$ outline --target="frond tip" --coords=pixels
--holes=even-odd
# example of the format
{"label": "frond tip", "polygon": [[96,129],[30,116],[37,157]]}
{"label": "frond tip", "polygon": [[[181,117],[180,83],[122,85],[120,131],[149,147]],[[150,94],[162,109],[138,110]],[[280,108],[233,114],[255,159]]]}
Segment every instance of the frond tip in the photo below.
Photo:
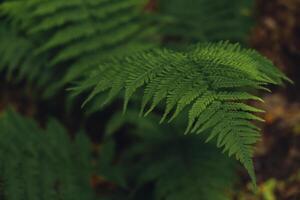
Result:
{"label": "frond tip", "polygon": [[238,44],[231,44],[227,42],[218,43],[206,43],[197,45],[184,52],[157,49],[141,53],[122,59],[116,59],[100,66],[86,82],[82,82],[75,90],[79,92],[89,89],[93,89],[86,103],[99,94],[108,91],[108,99],[110,100],[124,90],[125,94],[124,111],[132,96],[139,89],[144,90],[141,113],[147,114],[155,109],[162,102],[166,102],[165,110],[161,122],[167,119],[171,121],[186,109],[188,110],[188,126],[185,133],[207,134],[207,141],[214,139],[217,143],[218,147],[222,147],[230,155],[234,155],[246,167],[254,183],[255,179],[252,161],[253,147],[259,137],[259,129],[250,122],[254,120],[264,121],[252,113],[262,111],[243,103],[247,100],[263,100],[257,96],[250,93],[257,89],[264,89],[267,84],[282,84],[283,80],[288,80],[272,63],[253,50],[242,49]]}

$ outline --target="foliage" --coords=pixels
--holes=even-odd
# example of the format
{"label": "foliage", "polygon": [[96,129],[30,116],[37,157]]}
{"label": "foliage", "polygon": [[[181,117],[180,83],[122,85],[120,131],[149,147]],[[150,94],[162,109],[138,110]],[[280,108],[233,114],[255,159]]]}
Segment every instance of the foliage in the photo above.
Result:
{"label": "foliage", "polygon": [[[234,161],[219,152],[215,145],[241,162],[247,170],[253,182],[256,182],[252,159],[254,145],[260,137],[260,130],[253,121],[264,121],[254,113],[263,111],[247,104],[249,100],[261,101],[258,90],[270,91],[266,86],[270,84],[280,85],[289,80],[269,61],[255,51],[241,48],[239,44],[233,44],[229,42],[210,42],[225,39],[243,42],[249,27],[249,16],[250,0],[235,1],[221,0],[212,1],[202,0],[160,0],[157,11],[146,12],[147,0],[6,0],[0,2],[0,71],[6,75],[9,80],[18,82],[23,81],[35,85],[35,94],[40,94],[59,104],[60,94],[70,99],[64,107],[73,107],[72,96],[63,91],[75,81],[75,86],[70,93],[76,97],[83,98],[89,94],[84,103],[88,108],[88,113],[99,113],[99,108],[114,101],[108,115],[96,120],[101,126],[106,126],[104,137],[105,144],[100,144],[100,153],[91,151],[91,147],[99,145],[91,144],[84,133],[76,134],[74,141],[69,138],[66,130],[56,120],[50,120],[45,129],[40,127],[34,122],[11,111],[4,112],[0,120],[0,198],[5,200],[34,199],[96,199],[99,192],[98,186],[91,177],[100,178],[100,185],[108,182],[110,188],[101,195],[101,199],[191,200],[228,200],[234,181]],[[118,113],[118,98],[122,99],[124,94],[124,114]],[[167,49],[159,47],[175,42],[174,46],[179,48]],[[159,120],[174,123],[158,125]],[[141,110],[137,111],[137,106],[141,101]],[[138,114],[146,116],[149,118],[139,118]],[[118,131],[125,135],[119,138]],[[185,135],[181,135],[186,125]],[[112,120],[103,125],[112,116]],[[188,49],[186,43],[192,44]]]}
{"label": "foliage", "polygon": [[[121,56],[124,54],[130,55],[132,52],[147,48],[153,45],[145,41],[146,35],[149,35],[152,31],[148,24],[144,19],[142,11],[144,3],[139,0],[128,0],[124,1],[104,0],[106,1],[92,0],[87,1],[75,0],[68,1],[52,0],[15,0],[4,2],[0,7],[3,17],[4,30],[1,37],[9,45],[1,45],[1,52],[4,52],[5,60],[1,63],[2,67],[7,67],[9,72],[15,71],[23,78],[30,78],[39,83],[38,86],[46,89],[46,96],[50,96],[56,93],[56,91],[66,84],[81,77],[89,69],[95,67],[101,62],[111,56]],[[17,49],[20,55],[10,54]],[[21,41],[20,44],[13,41]],[[28,63],[28,60],[33,61]],[[10,32],[14,33],[12,36]],[[14,63],[8,63],[14,61]]]}
{"label": "foliage", "polygon": [[[234,179],[232,163],[210,145],[205,145],[199,138],[187,137],[174,137],[153,141],[144,144],[140,144],[134,147],[136,155],[131,157],[140,156],[142,161],[138,162],[131,161],[136,164],[133,169],[138,172],[137,183],[139,187],[150,182],[154,182],[154,199],[160,200],[164,199],[173,200],[181,199],[198,200],[200,196],[204,200],[229,200],[229,190],[231,187]],[[218,162],[218,166],[214,165]]]}
{"label": "foliage", "polygon": [[212,41],[227,40],[244,42],[252,25],[251,13],[253,1],[251,0],[216,0],[212,1],[206,0],[159,0],[157,13],[161,18],[162,28],[161,30],[164,35],[168,37],[175,38],[181,42],[190,43],[197,41]]}
{"label": "foliage", "polygon": [[[131,134],[137,137],[137,142],[131,145],[129,149],[123,151],[121,156],[117,162],[113,161],[116,159],[115,144],[110,140],[104,144],[100,159],[102,164],[99,166],[108,166],[102,163],[116,163],[114,167],[110,166],[112,170],[99,170],[103,176],[123,187],[121,188],[135,188],[128,194],[121,193],[124,199],[146,199],[155,199],[159,200],[166,199],[170,200],[185,199],[191,200],[198,199],[209,200],[213,199],[218,200],[225,200],[230,199],[230,193],[235,179],[234,170],[235,163],[222,154],[210,144],[204,144],[202,140],[197,136],[185,136],[181,135],[179,127],[171,125],[158,126],[158,124],[152,122],[155,117],[151,115],[151,118],[139,118],[137,113],[131,113],[129,117],[139,120],[143,120],[144,127],[139,125],[142,123],[136,123],[134,127],[129,130],[127,134]],[[118,178],[111,175],[111,171],[118,171]],[[120,115],[116,115],[113,121],[122,117]],[[129,118],[123,115],[123,121]],[[149,190],[149,185],[152,185]]]}
{"label": "foliage", "polygon": [[4,200],[18,200],[23,199],[36,200],[45,199],[43,200],[63,199],[67,200],[86,199],[94,199],[94,195],[92,189],[89,184],[89,179],[92,175],[91,156],[91,145],[86,136],[82,133],[78,134],[73,142],[71,142],[65,130],[57,121],[51,120],[47,125],[47,129],[41,129],[33,120],[25,118],[11,111],[8,111],[2,114],[0,121],[0,175],[1,189]]}
{"label": "foliage", "polygon": [[[157,45],[154,37],[157,27],[152,27],[154,14],[147,14],[143,11],[145,0],[129,0],[121,1],[107,0],[103,1],[97,0],[82,1],[78,0],[71,0],[67,2],[43,0],[6,0],[0,7],[2,15],[1,24],[1,45],[0,49],[1,55],[0,70],[6,72],[8,77],[14,81],[26,80],[42,90],[47,98],[54,95],[62,88],[71,82],[80,78],[88,71],[111,57],[122,57]],[[211,3],[201,0],[197,4],[192,0],[188,2],[175,0],[171,5],[165,1],[161,1],[157,23],[162,25],[163,29],[173,29],[172,23],[165,22],[170,16],[178,28],[174,29],[177,34],[184,32],[187,37],[185,29],[190,29],[189,33],[198,40],[209,41],[220,39],[236,39],[246,35],[242,30],[248,24],[243,21],[249,17],[240,17],[240,7],[248,7],[243,3],[234,2],[228,7],[228,11],[223,12],[222,9],[227,2],[222,0]],[[188,17],[177,8],[186,8],[183,10],[195,10]],[[220,36],[215,36],[211,33],[218,33],[217,28],[224,30]],[[201,31],[197,28],[188,28],[193,26],[199,27],[200,23]],[[187,22],[184,26],[179,18]],[[157,37],[167,36],[168,32]],[[212,16],[207,19],[208,14]]]}
{"label": "foliage", "polygon": [[153,50],[122,59],[116,59],[112,62],[102,65],[84,82],[74,89],[81,92],[93,87],[93,89],[85,103],[92,99],[98,94],[108,91],[108,97],[104,104],[109,101],[125,89],[125,96],[124,111],[133,94],[142,86],[144,92],[141,109],[141,113],[146,115],[155,109],[160,102],[164,101],[166,106],[161,123],[174,111],[168,120],[171,121],[179,115],[185,108],[189,106],[188,121],[188,126],[185,133],[195,133],[199,134],[209,130],[207,141],[217,138],[217,146],[222,148],[231,155],[235,155],[247,169],[253,181],[255,182],[255,176],[252,162],[253,146],[259,138],[259,129],[252,124],[251,120],[264,121],[251,113],[261,111],[242,102],[246,100],[262,100],[251,93],[253,89],[265,89],[266,84],[281,84],[283,79],[288,79],[266,59],[254,51],[242,49],[236,44],[230,44],[226,42],[202,44],[191,48],[188,52],[176,52],[169,50]]}
{"label": "foliage", "polygon": [[[214,199],[219,200],[228,199],[229,191],[234,179],[233,171],[234,167],[233,162],[226,158],[210,145],[204,144],[199,138],[182,136],[168,132],[168,129],[161,129],[157,127],[157,133],[153,134],[153,128],[142,128],[147,133],[140,136],[143,142],[136,143],[124,152],[124,159],[115,166],[113,162],[115,154],[113,142],[106,143],[101,149],[100,159],[98,165],[100,174],[108,180],[118,184],[122,188],[133,188],[134,193],[115,192],[105,198],[110,199],[116,197],[124,199],[139,199],[138,192],[143,190],[143,186],[150,183],[155,183],[155,188],[150,192],[154,195],[153,199],[196,199],[200,196],[205,200]],[[2,114],[0,121],[1,134],[0,169],[1,190],[4,200],[23,199],[96,199],[95,195],[89,184],[89,179],[92,175],[94,168],[91,161],[91,145],[88,139],[82,134],[78,134],[72,143],[68,137],[63,127],[56,121],[49,121],[46,129],[42,129],[33,121],[11,111],[8,111]],[[210,174],[210,176],[203,176],[203,174]],[[185,172],[189,170],[189,176]]]}
{"label": "foliage", "polygon": [[[0,44],[1,42],[0,50],[0,54],[1,60],[0,67],[1,71],[6,71],[7,76],[10,80],[13,76],[13,72],[19,68],[22,64],[22,70],[20,70],[18,77],[13,77],[17,79],[23,76],[24,70],[30,68],[35,61],[32,56],[28,55],[28,51],[29,52],[33,51],[33,45],[30,40],[16,32],[12,27],[5,23],[1,21],[0,28]],[[36,76],[32,70],[32,74],[28,74],[28,78],[30,81],[32,77]]]}

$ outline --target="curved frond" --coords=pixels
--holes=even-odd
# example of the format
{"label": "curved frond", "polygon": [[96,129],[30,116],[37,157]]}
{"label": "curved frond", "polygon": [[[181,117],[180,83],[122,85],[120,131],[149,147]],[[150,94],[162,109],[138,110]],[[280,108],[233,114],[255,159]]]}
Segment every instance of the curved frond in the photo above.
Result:
{"label": "curved frond", "polygon": [[201,44],[192,48],[186,52],[178,52],[167,50],[152,50],[122,59],[116,59],[100,66],[98,70],[94,71],[89,79],[79,84],[75,89],[80,92],[90,89],[92,90],[85,103],[102,93],[108,91],[108,100],[124,91],[125,95],[124,111],[133,94],[141,90],[145,93],[142,98],[142,106],[141,113],[147,115],[162,103],[166,104],[164,113],[161,121],[167,120],[171,121],[184,111],[188,109],[188,125],[185,133],[209,133],[206,140],[216,139],[219,146],[231,155],[235,155],[237,159],[241,161],[254,181],[255,177],[251,159],[253,146],[259,138],[259,132],[251,122],[255,120],[264,121],[252,113],[261,111],[243,103],[247,100],[254,100],[263,101],[257,96],[252,94],[253,90],[264,89],[267,84],[281,84],[283,80],[288,80],[273,64],[253,50],[242,49],[239,45],[226,42]]}

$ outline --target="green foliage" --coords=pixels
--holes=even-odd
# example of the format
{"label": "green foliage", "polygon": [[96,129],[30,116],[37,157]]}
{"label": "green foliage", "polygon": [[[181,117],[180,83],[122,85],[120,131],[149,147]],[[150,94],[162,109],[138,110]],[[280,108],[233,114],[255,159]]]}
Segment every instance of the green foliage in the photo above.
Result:
{"label": "green foliage", "polygon": [[[0,119],[0,199],[9,200],[28,199],[32,200],[39,199],[87,200],[96,198],[95,192],[88,183],[97,168],[96,174],[114,186],[100,199],[127,200],[199,200],[227,200],[234,181],[234,161],[219,152],[215,145],[241,162],[250,174],[251,179],[255,184],[255,175],[252,160],[254,143],[260,138],[260,130],[252,122],[256,120],[264,121],[254,114],[263,111],[247,104],[249,100],[262,101],[257,93],[258,90],[270,91],[266,87],[270,84],[281,85],[287,78],[266,59],[253,50],[243,49],[239,45],[227,42],[211,43],[201,43],[181,51],[157,48],[160,40],[163,45],[175,42],[175,47],[182,47],[187,43],[222,40],[244,41],[250,23],[249,12],[251,0],[214,0],[159,0],[158,10],[153,13],[144,12],[146,0],[7,0],[0,2],[0,71],[5,73],[8,79],[15,81],[25,80],[43,92],[44,96],[49,97],[56,94],[72,82],[78,82],[73,91],[75,98],[90,94],[84,103],[88,109],[88,114],[96,112],[100,108],[124,94],[124,114],[111,112],[113,117],[107,125],[104,138],[110,142],[102,146],[99,161],[91,160],[91,144],[83,133],[77,135],[73,142],[59,123],[51,119],[44,130],[32,121],[10,111],[3,113]],[[120,146],[114,146],[119,143],[111,140],[119,130],[128,137]],[[173,124],[157,126],[158,120],[172,122]],[[66,106],[73,106],[73,96],[67,96],[69,101]],[[141,111],[136,110],[136,103],[141,104]],[[151,115],[147,118],[138,118],[139,115]],[[181,134],[186,126],[185,137]]]}
{"label": "green foliage", "polygon": [[[123,199],[129,199],[176,200],[186,199],[191,200],[198,200],[200,196],[202,200],[229,200],[232,187],[235,180],[234,169],[234,162],[219,152],[210,144],[204,144],[200,138],[195,136],[183,136],[178,133],[174,127],[170,127],[158,128],[156,132],[152,128],[143,128],[144,135],[138,134],[142,140],[132,145],[129,149],[124,151],[122,157],[117,166],[123,170],[123,176],[119,173],[119,177],[126,177],[127,186],[124,188],[135,188],[128,194],[120,193]],[[101,160],[113,160],[114,156],[113,150],[115,145],[111,142],[104,144],[102,155],[105,157]],[[112,176],[104,170],[99,170],[106,178]],[[109,178],[116,183],[121,184],[116,178]],[[150,185],[154,186],[149,189],[146,188]],[[116,169],[115,166],[111,169]]]}
{"label": "green foliage", "polygon": [[[125,55],[130,55],[138,51],[144,50],[156,45],[153,37],[156,27],[151,26],[152,20],[147,20],[147,16],[143,11],[146,1],[142,0],[90,0],[86,1],[76,0],[71,0],[64,2],[57,0],[6,0],[0,7],[0,11],[2,15],[1,26],[0,50],[1,54],[0,70],[5,71],[10,79],[17,81],[25,79],[44,92],[45,97],[49,97],[57,93],[57,91],[69,83],[78,79],[104,61],[111,57],[121,57]],[[190,0],[189,2],[174,0],[171,4],[167,1],[161,0],[159,8],[158,23],[162,24],[166,32],[161,35],[185,34],[191,41],[227,39],[240,40],[239,38],[245,35],[246,25],[245,21],[249,17],[242,17],[241,12],[245,14],[246,1],[230,2],[231,6],[225,6],[229,2],[222,0],[211,2]],[[190,13],[182,12],[183,9]],[[222,29],[222,35],[218,30]],[[228,7],[226,11],[221,10]],[[18,52],[17,54],[11,52]]]}
{"label": "green foliage", "polygon": [[[13,43],[13,46],[1,45],[0,51],[4,53],[10,63],[16,55],[10,53],[18,49],[20,53],[17,58],[18,63],[8,64],[9,71],[16,71],[26,77],[33,77],[34,81],[40,82],[40,79],[45,79],[39,85],[47,90],[46,96],[52,95],[60,88],[71,81],[78,79],[91,68],[95,67],[104,60],[112,56],[130,55],[131,53],[142,49],[146,49],[154,45],[146,42],[145,38],[153,31],[149,26],[142,12],[143,8],[144,2],[139,0],[127,0],[123,1],[105,0],[90,0],[86,1],[76,0],[65,1],[55,0],[16,0],[4,2],[0,8],[4,17],[3,21],[8,24],[11,32],[16,33],[12,35],[8,32],[2,32],[1,39],[5,40],[9,39],[6,43]],[[27,64],[26,62],[27,58],[37,60],[38,62]],[[23,41],[20,43],[12,42],[19,40]],[[2,65],[8,65],[5,61]]]}
{"label": "green foliage", "polygon": [[0,179],[4,200],[18,200],[22,199],[35,200],[50,200],[57,199],[71,200],[94,199],[94,195],[89,183],[92,171],[91,162],[91,145],[88,139],[82,133],[78,134],[74,142],[71,142],[66,132],[58,122],[54,121],[49,121],[46,129],[39,128],[37,124],[31,120],[23,117],[11,111],[3,113],[0,120]]}
{"label": "green foliage", "polygon": [[158,9],[158,14],[161,18],[162,28],[162,32],[165,36],[176,38],[182,42],[207,41],[229,40],[236,41],[244,41],[250,29],[251,21],[251,9],[254,2],[253,0],[216,0],[212,1],[208,0],[159,0]]}
{"label": "green foliage", "polygon": [[176,52],[168,50],[152,50],[122,59],[116,59],[112,62],[102,65],[84,82],[74,89],[80,92],[93,88],[85,104],[99,94],[108,91],[106,103],[124,90],[125,94],[124,111],[133,94],[141,87],[144,92],[142,103],[141,114],[147,115],[157,107],[161,102],[166,102],[165,111],[162,117],[161,122],[167,119],[171,121],[179,115],[184,109],[188,107],[188,126],[185,133],[195,133],[199,134],[209,132],[205,135],[208,141],[216,138],[218,147],[222,147],[230,155],[235,155],[248,171],[253,181],[256,181],[251,158],[254,145],[259,138],[259,129],[252,124],[251,120],[263,120],[251,113],[261,111],[244,103],[245,100],[262,100],[250,92],[256,89],[265,89],[266,84],[281,84],[283,79],[288,79],[266,59],[252,50],[241,49],[238,45],[225,42],[202,44],[191,48],[188,52]]}
{"label": "green foliage", "polygon": [[[117,132],[121,130],[123,126],[129,125],[134,127],[134,129],[130,129],[131,133],[133,133],[142,137],[147,137],[148,133],[150,137],[155,137],[156,134],[158,138],[159,137],[163,134],[158,134],[156,133],[161,133],[161,127],[156,124],[159,120],[159,116],[153,114],[147,117],[148,118],[143,118],[139,117],[139,111],[131,108],[126,113],[118,112],[114,114],[108,122],[107,122],[105,131],[106,137],[109,137],[113,135]],[[168,129],[164,131],[169,131]]]}
{"label": "green foliage", "polygon": [[[191,135],[183,136],[180,131],[181,127],[180,123],[159,125],[155,122],[159,119],[157,115],[153,114],[146,118],[140,118],[137,111],[131,109],[123,115],[117,113],[107,125],[107,140],[102,147],[99,164],[99,171],[102,176],[118,185],[120,189],[107,196],[108,199],[119,200],[117,199],[140,200],[138,199],[161,200],[165,199],[172,200],[177,200],[186,199],[190,200],[197,199],[209,200],[213,199],[218,200],[229,200],[230,196],[236,177],[234,173],[236,164],[233,160],[229,159],[210,144],[204,144],[201,138]],[[111,139],[112,134],[117,137],[120,134],[130,135],[134,142],[127,148],[122,150],[121,155],[116,151],[116,145]],[[123,126],[127,126],[130,125],[126,130]],[[126,133],[123,133],[125,129]]]}
{"label": "green foliage", "polygon": [[[3,22],[0,22],[0,61],[1,59],[0,66],[0,70],[5,72],[8,79],[12,81],[18,81],[23,79],[26,77],[29,82],[32,82],[38,76],[40,76],[38,85],[42,84],[42,83],[47,76],[46,74],[40,77],[43,73],[42,68],[37,68],[37,70],[32,70],[37,66],[42,66],[45,61],[44,58],[40,57],[39,58],[28,52],[34,52],[35,45],[29,38],[25,36],[20,32],[17,31],[14,25]],[[17,75],[13,72],[18,71]]]}
{"label": "green foliage", "polygon": [[232,163],[211,146],[202,144],[204,143],[198,139],[190,137],[172,137],[161,141],[149,142],[151,144],[141,144],[134,147],[137,148],[136,154],[132,157],[140,156],[142,159],[135,168],[139,175],[137,178],[137,184],[142,185],[150,182],[154,182],[154,199],[159,200],[165,199],[172,200],[182,200],[180,199],[198,200],[200,196],[202,200],[229,200],[228,194],[226,194],[232,186],[234,179]]}

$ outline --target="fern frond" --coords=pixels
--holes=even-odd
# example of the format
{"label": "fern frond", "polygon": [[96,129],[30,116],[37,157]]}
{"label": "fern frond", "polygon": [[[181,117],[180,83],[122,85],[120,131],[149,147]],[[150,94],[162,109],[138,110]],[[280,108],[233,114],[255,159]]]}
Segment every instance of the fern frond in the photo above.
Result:
{"label": "fern frond", "polygon": [[[21,71],[29,77],[32,73],[31,68],[40,69],[39,76],[35,76],[35,81],[38,80],[46,74],[51,78],[43,82],[42,88],[46,89],[45,95],[48,96],[55,94],[57,90],[69,83],[82,77],[86,72],[95,67],[105,60],[111,57],[117,56],[129,55],[136,51],[153,47],[154,44],[146,41],[154,30],[148,24],[147,20],[143,19],[143,9],[144,1],[134,0],[117,1],[111,0],[93,0],[85,1],[71,0],[67,2],[42,0],[30,0],[26,1],[21,0],[4,2],[0,7],[1,11],[11,24],[16,23],[20,28],[13,31],[22,32],[31,43],[35,44],[31,51],[26,51],[26,55],[37,59],[45,57],[47,61],[37,66],[23,67],[21,62],[16,68],[17,73]],[[3,35],[3,39],[5,40],[8,35]],[[9,60],[15,60],[10,55]]]}
{"label": "fern frond", "polygon": [[90,187],[89,182],[89,178],[91,177],[92,169],[90,164],[91,160],[90,143],[84,135],[78,135],[74,143],[71,142],[66,132],[58,122],[54,121],[49,122],[46,130],[39,128],[38,125],[31,120],[24,118],[10,110],[1,115],[0,124],[0,178],[3,184],[4,199],[10,200],[25,199],[35,200],[42,199],[67,199],[71,200],[82,199],[94,199],[94,193]]}
{"label": "fern frond", "polygon": [[218,146],[221,147],[231,155],[235,155],[247,169],[253,181],[255,181],[254,171],[251,159],[253,146],[259,137],[258,132],[253,126],[251,121],[256,120],[263,121],[251,113],[261,111],[244,104],[246,100],[263,100],[252,94],[253,90],[260,89],[269,84],[282,84],[282,80],[289,80],[267,60],[254,51],[240,48],[237,44],[231,44],[227,42],[211,43],[197,45],[186,52],[176,52],[168,50],[152,50],[122,59],[117,59],[100,66],[98,70],[94,72],[88,80],[79,84],[75,91],[80,92],[93,89],[85,103],[89,101],[99,94],[107,91],[109,100],[124,90],[125,96],[124,111],[133,94],[140,89],[144,91],[141,113],[146,115],[163,102],[167,105],[161,121],[167,119],[172,120],[185,110],[189,109],[187,133],[194,132],[200,133],[209,132],[208,141],[214,138],[218,138]]}

